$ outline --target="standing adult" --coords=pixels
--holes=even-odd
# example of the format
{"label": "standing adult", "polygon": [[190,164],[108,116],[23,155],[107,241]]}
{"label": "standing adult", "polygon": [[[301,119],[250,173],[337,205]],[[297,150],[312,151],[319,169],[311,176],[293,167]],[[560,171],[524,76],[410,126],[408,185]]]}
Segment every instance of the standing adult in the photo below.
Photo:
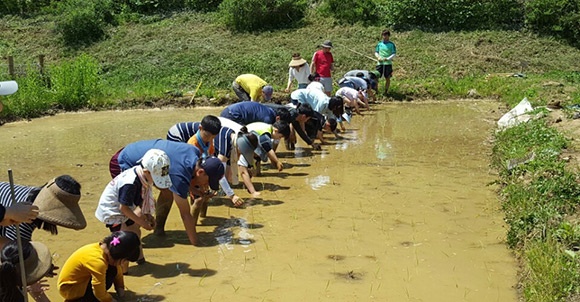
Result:
{"label": "standing adult", "polygon": [[297,80],[299,89],[308,87],[307,86],[310,82],[309,78],[310,72],[310,67],[306,60],[302,58],[299,53],[295,53],[292,55],[292,59],[289,64],[289,75],[287,87],[284,92],[289,92],[292,85],[293,79]]}
{"label": "standing adult", "polygon": [[393,69],[392,68],[392,61],[396,55],[396,47],[394,43],[390,39],[390,30],[383,30],[382,35],[382,40],[377,45],[375,49],[375,56],[378,61],[376,69],[379,73],[377,81],[384,76],[386,81],[385,86],[384,95],[386,96],[388,92],[390,85],[390,80],[392,76]]}
{"label": "standing adult", "polygon": [[251,101],[258,102],[261,100],[268,101],[271,99],[273,92],[273,87],[267,83],[267,82],[256,75],[252,74],[242,74],[236,78],[232,84],[232,88],[240,100],[241,101]]}
{"label": "standing adult", "polygon": [[[219,190],[219,181],[224,175],[224,168],[220,160],[213,156],[202,160],[199,149],[193,145],[159,139],[139,141],[129,144],[114,155],[110,162],[110,171],[113,178],[123,171],[139,165],[139,161],[149,149],[160,149],[168,155],[171,163],[169,170],[172,186],[168,189],[160,190],[155,209],[156,213],[155,234],[161,235],[165,233],[164,229],[173,201],[175,201],[180,213],[188,238],[193,245],[197,245],[196,219],[195,215],[200,213],[191,213],[190,205],[187,199],[191,191],[197,193],[197,186],[202,187],[209,185],[212,190]],[[200,195],[211,194],[211,192],[204,192]]]}
{"label": "standing adult", "polygon": [[331,51],[333,47],[331,40],[326,40],[320,45],[321,49],[315,52],[312,59],[312,64],[310,67],[310,74],[318,73],[320,76],[320,83],[322,83],[324,87],[325,93],[329,96],[331,96],[332,90],[332,80],[331,73],[334,69],[334,60]]}

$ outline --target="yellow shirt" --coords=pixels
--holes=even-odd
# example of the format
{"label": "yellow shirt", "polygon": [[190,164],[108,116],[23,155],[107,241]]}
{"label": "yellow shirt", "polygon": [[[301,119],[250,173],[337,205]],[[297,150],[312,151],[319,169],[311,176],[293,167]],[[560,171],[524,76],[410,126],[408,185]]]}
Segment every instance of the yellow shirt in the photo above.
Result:
{"label": "yellow shirt", "polygon": [[235,79],[236,84],[237,83],[249,94],[252,101],[259,101],[262,96],[262,88],[267,85],[267,82],[255,75],[251,74],[242,74]]}
{"label": "yellow shirt", "polygon": [[[58,279],[57,284],[60,295],[67,300],[71,300],[78,299],[84,296],[88,285],[92,281],[92,287],[94,295],[99,301],[109,302],[112,301],[112,296],[106,291],[106,272],[108,268],[108,264],[106,256],[99,243],[93,243],[84,246],[75,251],[67,260],[61,269]],[[117,270],[118,274],[115,278],[115,283],[122,283],[123,278],[121,266],[117,266]]]}

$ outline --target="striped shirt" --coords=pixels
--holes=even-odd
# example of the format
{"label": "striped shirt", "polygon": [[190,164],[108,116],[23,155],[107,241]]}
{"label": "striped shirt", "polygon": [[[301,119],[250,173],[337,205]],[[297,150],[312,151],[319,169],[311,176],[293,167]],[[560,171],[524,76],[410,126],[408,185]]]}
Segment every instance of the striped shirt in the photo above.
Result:
{"label": "striped shirt", "polygon": [[[10,188],[10,183],[4,182],[0,182],[0,204],[6,208],[10,207],[12,204],[12,196]],[[27,196],[36,187],[31,187],[18,185],[14,185],[15,199],[16,203],[26,202]],[[37,227],[33,224],[25,223],[20,223],[20,230],[21,238],[24,240],[30,241],[34,230]],[[17,240],[16,231],[16,227],[14,224],[9,226],[0,226],[0,236],[13,240]]]}
{"label": "striped shirt", "polygon": [[[167,134],[167,140],[178,142],[183,142],[187,143],[190,138],[193,137],[198,130],[200,122],[183,122],[175,125],[170,128]],[[228,127],[222,126],[217,136],[215,137],[213,142],[215,150],[216,150],[214,155],[220,155],[224,156],[229,159],[231,155],[232,143],[231,137],[234,132],[234,130]]]}

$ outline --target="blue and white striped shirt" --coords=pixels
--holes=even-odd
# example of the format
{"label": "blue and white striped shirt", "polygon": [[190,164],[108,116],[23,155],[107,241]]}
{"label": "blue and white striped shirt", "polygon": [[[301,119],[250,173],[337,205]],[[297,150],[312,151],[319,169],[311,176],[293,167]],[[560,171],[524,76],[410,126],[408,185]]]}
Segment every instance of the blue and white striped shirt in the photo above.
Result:
{"label": "blue and white striped shirt", "polygon": [[[10,183],[4,182],[0,182],[0,204],[6,208],[10,207],[12,204],[12,196],[10,188]],[[31,187],[18,185],[14,185],[15,199],[16,203],[26,202],[27,196],[35,187]],[[37,227],[33,224],[27,223],[20,223],[20,230],[21,238],[24,240],[30,241],[34,230]],[[16,227],[14,224],[9,226],[0,226],[0,236],[13,240],[17,240],[16,231]]]}

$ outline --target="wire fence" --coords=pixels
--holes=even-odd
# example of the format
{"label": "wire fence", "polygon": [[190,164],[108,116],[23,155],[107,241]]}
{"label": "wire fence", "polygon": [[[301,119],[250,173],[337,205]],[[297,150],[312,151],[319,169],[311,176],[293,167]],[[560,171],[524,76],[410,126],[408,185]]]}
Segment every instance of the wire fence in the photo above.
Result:
{"label": "wire fence", "polygon": [[[14,57],[9,56],[0,61],[0,78],[3,79],[8,78],[13,80],[17,78],[26,76],[29,71],[37,69],[41,75],[45,74],[45,55],[39,55],[36,61],[28,64],[15,62]],[[31,65],[35,67],[34,69],[30,69]]]}

